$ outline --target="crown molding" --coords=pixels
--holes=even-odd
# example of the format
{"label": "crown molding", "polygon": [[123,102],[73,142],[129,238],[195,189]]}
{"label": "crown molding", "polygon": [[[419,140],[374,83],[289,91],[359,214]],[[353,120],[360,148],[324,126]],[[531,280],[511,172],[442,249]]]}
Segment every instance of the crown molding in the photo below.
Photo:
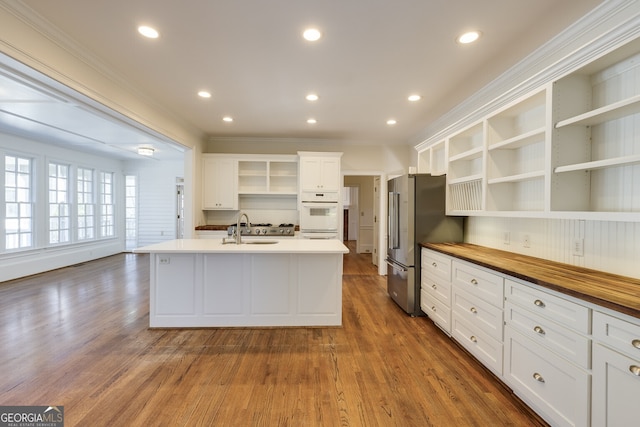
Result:
{"label": "crown molding", "polygon": [[587,64],[620,46],[640,36],[640,3],[636,0],[607,0],[586,15],[470,97],[436,120],[410,141],[416,151],[421,151],[442,140],[448,136],[473,124],[511,102]]}

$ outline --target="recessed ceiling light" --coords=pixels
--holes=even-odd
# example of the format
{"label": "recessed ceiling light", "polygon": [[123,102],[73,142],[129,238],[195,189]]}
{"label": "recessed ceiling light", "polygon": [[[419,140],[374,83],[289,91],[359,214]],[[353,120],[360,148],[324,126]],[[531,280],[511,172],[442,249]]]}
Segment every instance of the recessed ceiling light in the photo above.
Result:
{"label": "recessed ceiling light", "polygon": [[203,90],[198,92],[198,96],[202,97],[203,98],[211,98],[211,93]]}
{"label": "recessed ceiling light", "polygon": [[458,43],[463,44],[467,44],[477,41],[481,34],[479,31],[471,31],[465,33],[461,35],[457,38]]}
{"label": "recessed ceiling light", "polygon": [[159,35],[158,31],[151,27],[147,26],[139,26],[138,28],[138,32],[145,37],[154,39],[159,37]]}
{"label": "recessed ceiling light", "polygon": [[318,95],[314,94],[307,94],[305,98],[310,101],[315,101],[319,99]]}
{"label": "recessed ceiling light", "polygon": [[385,122],[389,125],[394,125],[398,122],[394,119],[390,119]]}
{"label": "recessed ceiling light", "polygon": [[408,96],[408,100],[413,102],[418,101],[422,98],[420,97],[422,96],[415,94]]}
{"label": "recessed ceiling light", "polygon": [[321,38],[321,34],[319,30],[314,28],[308,28],[310,29],[306,29],[303,33],[303,36],[306,40],[311,41],[316,41]]}
{"label": "recessed ceiling light", "polygon": [[221,119],[225,122],[229,122],[227,123],[233,122],[233,118],[229,116],[226,116]]}
{"label": "recessed ceiling light", "polygon": [[315,124],[318,122],[316,121],[318,120],[311,118],[307,120],[307,123],[310,124]]}

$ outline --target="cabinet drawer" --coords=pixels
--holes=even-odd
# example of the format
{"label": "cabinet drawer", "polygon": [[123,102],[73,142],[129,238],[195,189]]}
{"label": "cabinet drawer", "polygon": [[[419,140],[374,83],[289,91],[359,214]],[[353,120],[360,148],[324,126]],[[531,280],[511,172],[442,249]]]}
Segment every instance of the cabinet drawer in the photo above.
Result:
{"label": "cabinet drawer", "polygon": [[504,291],[504,279],[500,276],[488,272],[473,266],[469,264],[454,260],[452,265],[453,283],[471,294],[483,299],[497,307],[503,307]]}
{"label": "cabinet drawer", "polygon": [[638,425],[638,419],[637,410],[640,406],[640,376],[634,375],[633,370],[640,368],[640,357],[633,359],[596,343],[593,350],[593,373],[592,400],[593,404],[592,411],[592,426],[629,426]]}
{"label": "cabinet drawer", "polygon": [[538,344],[545,346],[559,355],[566,358],[570,361],[586,369],[590,368],[590,355],[591,341],[590,339],[534,313],[524,309],[507,301],[505,308],[505,319],[507,324],[513,327],[526,336]]}
{"label": "cabinet drawer", "polygon": [[503,346],[501,342],[491,337],[483,331],[471,324],[469,324],[459,317],[452,315],[451,332],[452,336],[464,347],[488,368],[500,377],[502,376],[503,360]]}
{"label": "cabinet drawer", "polygon": [[534,312],[539,315],[585,334],[590,334],[590,309],[581,305],[514,281],[506,278],[505,285],[506,299],[512,302],[520,305]]}
{"label": "cabinet drawer", "polygon": [[450,308],[423,290],[421,292],[421,309],[431,320],[448,334],[451,332],[451,312]]}
{"label": "cabinet drawer", "polygon": [[451,258],[437,252],[424,248],[423,247],[421,254],[421,268],[422,274],[426,274],[428,278],[435,280],[438,278],[450,283],[451,279]]}
{"label": "cabinet drawer", "polygon": [[532,407],[540,415],[551,424],[555,426],[589,426],[589,394],[591,377],[589,373],[579,368],[525,337],[509,326],[505,327],[505,381],[513,388],[514,392]]}
{"label": "cabinet drawer", "polygon": [[640,324],[635,324],[594,310],[593,317],[593,335],[594,339],[637,360],[640,360]]}
{"label": "cabinet drawer", "polygon": [[503,313],[502,309],[496,307],[460,289],[456,288],[453,292],[452,303],[452,315],[464,318],[468,324],[474,325],[474,328],[480,328],[492,337],[501,342],[503,338]]}
{"label": "cabinet drawer", "polygon": [[447,282],[439,281],[437,283],[427,278],[423,278],[421,286],[422,291],[426,292],[439,300],[448,307],[452,306],[451,305],[451,283]]}

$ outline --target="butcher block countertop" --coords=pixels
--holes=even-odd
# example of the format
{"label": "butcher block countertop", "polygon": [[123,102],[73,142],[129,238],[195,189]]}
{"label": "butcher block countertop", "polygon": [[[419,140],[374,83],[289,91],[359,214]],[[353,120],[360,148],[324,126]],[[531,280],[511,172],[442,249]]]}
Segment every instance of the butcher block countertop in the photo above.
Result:
{"label": "butcher block countertop", "polygon": [[466,243],[423,243],[422,247],[428,248],[523,280],[559,292],[635,317],[640,319],[640,280],[632,278],[533,257]]}

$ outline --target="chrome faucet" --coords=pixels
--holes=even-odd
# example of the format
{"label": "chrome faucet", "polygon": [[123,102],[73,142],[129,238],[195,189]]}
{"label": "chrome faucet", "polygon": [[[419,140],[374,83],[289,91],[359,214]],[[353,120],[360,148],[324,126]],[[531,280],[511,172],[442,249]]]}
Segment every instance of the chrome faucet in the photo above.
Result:
{"label": "chrome faucet", "polygon": [[236,234],[235,239],[236,237],[236,244],[241,244],[241,221],[243,217],[247,220],[246,221],[247,226],[250,226],[250,222],[247,214],[243,212],[240,212],[238,216],[236,228],[235,232]]}

